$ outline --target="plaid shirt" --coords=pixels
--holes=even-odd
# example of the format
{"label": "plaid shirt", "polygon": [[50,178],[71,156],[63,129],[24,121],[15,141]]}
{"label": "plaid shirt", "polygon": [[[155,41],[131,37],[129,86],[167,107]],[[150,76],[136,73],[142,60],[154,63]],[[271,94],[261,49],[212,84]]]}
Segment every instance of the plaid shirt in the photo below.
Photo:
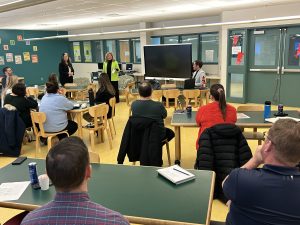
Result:
{"label": "plaid shirt", "polygon": [[56,194],[55,199],[47,204],[29,213],[24,219],[21,224],[24,225],[57,225],[68,224],[77,225],[81,224],[92,225],[100,224],[107,225],[129,225],[128,221],[119,213],[106,208],[98,204],[91,202],[87,193],[63,193],[61,192]]}

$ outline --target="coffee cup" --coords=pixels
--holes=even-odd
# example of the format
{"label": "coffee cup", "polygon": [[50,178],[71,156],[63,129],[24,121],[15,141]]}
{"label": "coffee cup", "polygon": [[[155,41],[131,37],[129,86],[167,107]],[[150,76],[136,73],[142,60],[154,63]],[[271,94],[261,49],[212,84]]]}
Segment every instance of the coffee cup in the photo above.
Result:
{"label": "coffee cup", "polygon": [[40,188],[41,186],[41,190],[48,190],[49,188],[49,178],[47,174],[43,174],[38,177]]}

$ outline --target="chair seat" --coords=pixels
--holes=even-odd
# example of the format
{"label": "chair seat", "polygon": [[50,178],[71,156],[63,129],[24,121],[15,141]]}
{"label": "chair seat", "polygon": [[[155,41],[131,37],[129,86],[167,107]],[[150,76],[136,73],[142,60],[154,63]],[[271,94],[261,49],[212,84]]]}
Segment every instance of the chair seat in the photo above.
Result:
{"label": "chair seat", "polygon": [[264,134],[260,132],[243,132],[243,134],[246,139],[253,140],[264,140],[265,138],[264,139]]}
{"label": "chair seat", "polygon": [[53,133],[45,133],[44,137],[43,134],[42,136],[41,132],[38,132],[38,136],[40,136],[45,138],[49,137],[54,136],[65,133],[68,134],[67,130],[62,131]]}

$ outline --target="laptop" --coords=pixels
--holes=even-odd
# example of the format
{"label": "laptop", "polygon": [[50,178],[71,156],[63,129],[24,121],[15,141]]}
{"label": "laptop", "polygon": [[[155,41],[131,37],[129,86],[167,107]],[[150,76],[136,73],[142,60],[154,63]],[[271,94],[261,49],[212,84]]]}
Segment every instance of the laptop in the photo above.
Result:
{"label": "laptop", "polygon": [[191,79],[193,78],[189,79],[188,79],[184,81],[184,89],[194,89],[195,87],[195,79]]}

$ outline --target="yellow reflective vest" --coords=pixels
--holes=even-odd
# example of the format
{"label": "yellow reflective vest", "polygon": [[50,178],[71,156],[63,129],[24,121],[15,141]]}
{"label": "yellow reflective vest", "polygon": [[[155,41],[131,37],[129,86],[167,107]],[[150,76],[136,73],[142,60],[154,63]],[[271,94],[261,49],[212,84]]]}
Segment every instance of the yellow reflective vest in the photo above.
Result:
{"label": "yellow reflective vest", "polygon": [[[112,60],[111,69],[111,81],[117,81],[119,80],[119,76],[118,76],[120,69],[117,61],[115,59],[113,62]],[[103,64],[103,73],[107,73],[107,64],[109,64],[105,61]]]}

